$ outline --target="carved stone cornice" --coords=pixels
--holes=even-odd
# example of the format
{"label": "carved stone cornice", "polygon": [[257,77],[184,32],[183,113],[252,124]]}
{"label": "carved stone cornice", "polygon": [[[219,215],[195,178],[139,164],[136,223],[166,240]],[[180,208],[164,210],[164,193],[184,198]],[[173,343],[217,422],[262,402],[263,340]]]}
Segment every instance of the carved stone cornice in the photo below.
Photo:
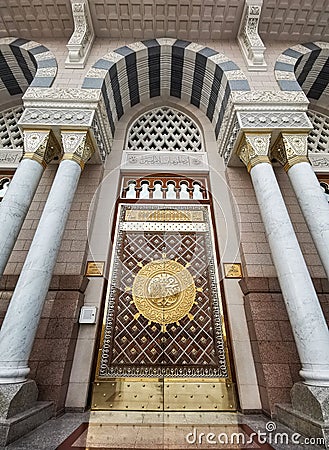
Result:
{"label": "carved stone cornice", "polygon": [[94,116],[94,110],[78,109],[69,109],[65,110],[57,108],[56,109],[40,108],[28,108],[24,112],[19,123],[23,123],[26,125],[38,124],[40,126],[50,126],[54,127],[58,126],[77,127],[81,126],[86,127],[91,126]]}
{"label": "carved stone cornice", "polygon": [[88,131],[66,130],[61,130],[61,136],[64,153],[62,160],[70,160],[74,161],[79,165],[83,171],[85,165],[95,152],[95,149],[90,135]]}
{"label": "carved stone cornice", "polygon": [[65,63],[65,67],[78,68],[84,68],[88,56],[95,37],[95,34],[91,17],[88,0],[71,0],[74,23],[74,31],[67,45],[69,53]]}
{"label": "carved stone cornice", "polygon": [[285,111],[307,111],[309,103],[309,101],[303,91],[262,91],[259,90],[255,91],[233,91],[231,94],[235,109],[240,111],[257,110],[259,111],[264,110],[278,110],[282,112]]}
{"label": "carved stone cornice", "polygon": [[231,94],[229,103],[224,115],[223,122],[217,141],[220,155],[223,157],[226,165],[235,166],[242,165],[237,155],[237,150],[242,138],[243,133],[271,133],[271,139],[274,143],[280,132],[293,133],[297,134],[308,133],[312,128],[312,124],[307,116],[306,112],[308,104],[308,100],[303,92],[256,91],[243,92],[233,91]]}
{"label": "carved stone cornice", "polygon": [[34,160],[41,164],[45,168],[54,158],[59,157],[62,153],[61,148],[54,134],[51,130],[23,130],[24,142],[24,148],[23,159],[29,159]]}
{"label": "carved stone cornice", "polygon": [[61,88],[39,89],[29,88],[24,95],[24,103],[25,109],[19,121],[19,127],[26,129],[42,129],[47,130],[51,128],[60,141],[60,130],[77,130],[84,131],[89,130],[92,139],[97,149],[97,153],[92,163],[97,163],[104,162],[111,149],[112,143],[112,137],[111,130],[104,102],[100,95],[100,91],[93,89],[83,89],[75,88],[69,89]]}
{"label": "carved stone cornice", "polygon": [[253,167],[261,163],[267,163],[271,164],[270,160],[268,155],[270,146],[271,133],[244,133],[242,139],[238,148],[237,154],[240,159],[246,166],[249,173]]}
{"label": "carved stone cornice", "polygon": [[238,35],[238,41],[244,57],[248,66],[248,70],[267,70],[267,65],[265,61],[264,55],[266,48],[258,32],[258,28],[263,0],[246,0],[243,14],[241,24]]}
{"label": "carved stone cornice", "polygon": [[307,143],[308,134],[304,133],[303,134],[289,133],[281,133],[273,146],[271,150],[271,158],[275,158],[283,166],[286,173],[292,166],[301,162],[309,162],[307,155],[307,151],[308,141]]}
{"label": "carved stone cornice", "polygon": [[101,93],[100,90],[93,89],[71,88],[50,88],[46,89],[29,87],[26,91],[23,97],[24,107],[26,108],[30,107],[41,108],[59,108],[63,109],[80,108],[91,108],[96,107],[101,97]]}

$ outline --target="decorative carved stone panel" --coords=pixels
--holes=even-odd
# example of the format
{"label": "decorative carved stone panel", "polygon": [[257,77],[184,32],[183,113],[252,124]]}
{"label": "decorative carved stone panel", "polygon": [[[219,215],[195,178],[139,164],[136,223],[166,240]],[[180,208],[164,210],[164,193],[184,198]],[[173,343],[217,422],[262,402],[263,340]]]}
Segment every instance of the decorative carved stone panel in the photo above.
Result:
{"label": "decorative carved stone panel", "polygon": [[127,146],[127,150],[133,151],[188,152],[203,152],[201,134],[199,128],[190,118],[183,113],[172,108],[164,107],[160,107],[147,112],[141,116],[134,122],[129,131]]}
{"label": "decorative carved stone panel", "polygon": [[17,106],[19,107],[9,109],[0,113],[0,148],[13,149],[23,149],[23,136],[21,131],[18,126],[18,122],[23,112],[23,106]]}

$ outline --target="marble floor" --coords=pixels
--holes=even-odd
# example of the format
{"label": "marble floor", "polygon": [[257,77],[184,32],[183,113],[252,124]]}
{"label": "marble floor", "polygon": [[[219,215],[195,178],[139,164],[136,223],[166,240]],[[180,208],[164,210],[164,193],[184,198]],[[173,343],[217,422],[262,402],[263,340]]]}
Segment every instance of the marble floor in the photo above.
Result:
{"label": "marble floor", "polygon": [[289,429],[262,415],[245,415],[238,413],[194,413],[110,412],[87,412],[85,413],[67,413],[59,417],[50,420],[24,437],[6,447],[6,450],[124,450],[132,449],[145,450],[215,449],[228,450],[246,449],[279,450],[295,450],[308,449],[316,450],[324,447],[316,445],[315,441],[307,442],[304,437],[295,435]]}

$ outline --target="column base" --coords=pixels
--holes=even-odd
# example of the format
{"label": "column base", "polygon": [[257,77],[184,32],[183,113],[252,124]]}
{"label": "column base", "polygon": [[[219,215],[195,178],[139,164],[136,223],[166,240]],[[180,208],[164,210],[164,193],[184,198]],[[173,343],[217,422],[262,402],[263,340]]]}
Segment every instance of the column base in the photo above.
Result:
{"label": "column base", "polygon": [[7,445],[25,435],[45,422],[54,416],[54,407],[52,402],[37,402],[32,408],[28,409],[21,413],[14,416],[9,419],[4,419],[0,418],[0,450],[6,447]]}
{"label": "column base", "polygon": [[38,394],[38,390],[35,381],[29,380],[23,383],[6,384],[0,385],[0,419],[8,419],[22,412],[28,408],[34,405],[37,401]]}
{"label": "column base", "polygon": [[326,448],[329,447],[329,387],[311,386],[299,382],[294,385],[291,392],[292,405],[277,405],[276,410],[278,420],[289,427],[293,430],[305,436],[315,438],[324,438]]}
{"label": "column base", "polygon": [[35,381],[29,380],[24,383],[0,385],[0,448],[3,447],[29,432],[53,416],[54,410],[52,402],[37,402],[38,390]]}

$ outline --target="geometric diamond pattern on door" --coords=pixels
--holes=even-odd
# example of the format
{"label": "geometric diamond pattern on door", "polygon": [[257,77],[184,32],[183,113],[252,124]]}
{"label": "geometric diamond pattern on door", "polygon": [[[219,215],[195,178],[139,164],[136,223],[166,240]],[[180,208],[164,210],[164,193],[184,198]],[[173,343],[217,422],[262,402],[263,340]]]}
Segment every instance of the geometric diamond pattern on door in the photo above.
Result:
{"label": "geometric diamond pattern on door", "polygon": [[[201,210],[204,216],[205,231],[193,230],[186,231],[184,224],[177,224],[177,231],[149,231],[145,224],[145,231],[138,231],[132,226],[130,230],[128,223],[124,229],[119,229],[116,242],[110,290],[107,301],[108,306],[101,360],[98,377],[228,377],[222,328],[222,319],[219,288],[216,276],[215,261],[210,231],[208,206],[188,206],[187,208]],[[195,303],[190,311],[192,319],[186,315],[177,323],[168,324],[164,332],[158,323],[151,323],[142,315],[136,318],[137,309],[132,300],[132,287],[139,270],[148,263],[163,258],[176,261],[188,269],[193,278],[196,290]],[[120,223],[124,222],[125,210],[134,208],[140,209],[144,206],[121,205]],[[157,209],[160,205],[147,205],[147,209]],[[185,208],[181,206],[176,206],[180,210]]]}

